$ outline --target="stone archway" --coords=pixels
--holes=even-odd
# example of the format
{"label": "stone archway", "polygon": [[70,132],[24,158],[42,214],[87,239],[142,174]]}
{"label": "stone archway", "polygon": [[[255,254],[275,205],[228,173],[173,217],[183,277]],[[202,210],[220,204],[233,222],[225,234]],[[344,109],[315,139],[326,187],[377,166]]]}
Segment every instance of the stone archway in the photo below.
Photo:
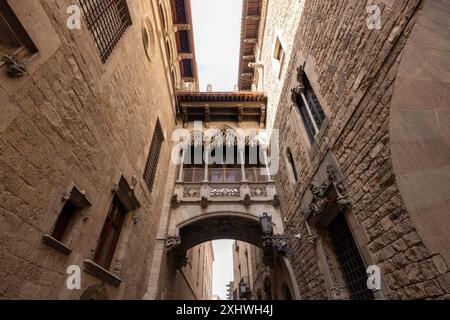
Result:
{"label": "stone archway", "polygon": [[397,75],[392,101],[390,120],[390,140],[393,166],[400,192],[411,219],[426,247],[434,254],[440,253],[450,266],[450,185],[450,106],[448,102],[450,98],[450,28],[448,24],[450,17],[449,1],[435,1],[426,2],[405,46]]}
{"label": "stone archway", "polygon": [[249,243],[262,248],[262,234],[259,222],[256,218],[252,217],[225,215],[213,215],[201,219],[195,220],[185,225],[180,227],[180,236],[181,240],[180,249],[185,250],[204,242],[223,239],[233,239]]}
{"label": "stone archway", "polygon": [[[273,292],[279,292],[281,283],[287,284],[292,299],[299,299],[298,290],[293,273],[288,270],[293,270],[288,259],[280,252],[273,248],[264,246],[263,242],[261,226],[259,219],[256,215],[252,215],[234,212],[232,213],[214,212],[196,216],[181,223],[177,227],[177,236],[168,240],[164,255],[164,266],[160,277],[165,284],[160,286],[164,292],[160,292],[157,297],[159,299],[172,299],[177,290],[181,269],[187,265],[188,261],[186,257],[186,252],[190,249],[202,243],[222,239],[230,239],[242,241],[253,245],[262,249],[265,257],[265,262],[273,268],[270,282],[273,286]],[[278,294],[279,300],[285,297]]]}

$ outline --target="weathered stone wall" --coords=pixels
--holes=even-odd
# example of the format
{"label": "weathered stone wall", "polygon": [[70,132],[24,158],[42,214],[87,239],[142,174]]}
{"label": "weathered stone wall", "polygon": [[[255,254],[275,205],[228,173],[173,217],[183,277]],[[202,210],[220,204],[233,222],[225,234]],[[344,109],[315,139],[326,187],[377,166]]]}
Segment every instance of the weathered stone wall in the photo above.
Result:
{"label": "weathered stone wall", "polygon": [[[58,49],[44,61],[39,57],[39,65],[30,64],[30,73],[19,79],[7,78],[1,69],[0,90],[3,112],[9,116],[2,118],[0,129],[0,266],[0,298],[79,298],[82,290],[68,291],[65,287],[67,265],[82,265],[84,259],[92,259],[112,198],[111,189],[122,173],[129,182],[135,174],[139,180],[134,191],[142,207],[127,215],[113,262],[111,271],[123,280],[118,289],[106,285],[109,298],[141,298],[147,289],[147,283],[162,203],[165,198],[164,188],[166,181],[164,175],[170,163],[170,133],[175,124],[170,79],[166,73],[164,51],[158,41],[152,43],[156,48],[152,63],[147,59],[142,45],[141,20],[144,15],[150,16],[156,36],[161,32],[157,12],[150,1],[128,1],[133,23],[118,44],[106,64],[102,64],[89,33],[84,24],[82,30],[67,31],[65,18],[68,1],[32,1],[40,10],[29,10],[28,1],[14,3],[19,19],[29,17],[35,25],[23,23],[33,36],[33,29],[48,33],[49,43],[38,40],[36,46],[44,53],[51,44]],[[61,197],[72,182],[85,192],[93,205],[87,210],[88,218],[80,221],[70,233],[71,254],[66,256],[42,243],[42,236],[50,231],[62,206]],[[166,137],[161,154],[153,192],[149,191],[142,177],[157,117],[160,121]],[[102,281],[82,271],[82,289]]]}
{"label": "weathered stone wall", "polygon": [[212,242],[206,242],[189,249],[187,253],[188,261],[187,265],[180,270],[177,271],[176,283],[173,298],[179,300],[212,300],[212,290],[213,286],[212,281],[212,276],[214,256]]}
{"label": "weathered stone wall", "polygon": [[[390,154],[389,115],[394,82],[405,44],[423,5],[423,1],[381,1],[377,3],[382,10],[382,30],[370,30],[366,27],[367,5],[366,1],[306,1],[293,47],[294,54],[289,64],[274,127],[280,129],[281,151],[281,168],[276,178],[283,216],[287,219],[288,226],[305,236],[301,241],[293,241],[295,255],[291,260],[303,299],[326,299],[331,297],[329,281],[320,261],[324,257],[319,255],[322,239],[312,245],[305,237],[308,233],[300,209],[306,205],[300,201],[308,192],[307,187],[329,150],[346,180],[352,205],[350,216],[356,218],[354,234],[365,262],[372,262],[380,266],[387,286],[382,293],[385,298],[404,299],[449,297],[448,267],[439,254],[431,254],[418,235],[401,198],[392,167]],[[328,119],[313,144],[309,143],[302,121],[296,107],[291,107],[290,90],[295,82],[297,66],[303,65]],[[290,180],[284,155],[286,146],[292,150],[300,180],[294,185],[285,182]],[[266,24],[271,25],[270,18]]]}
{"label": "weathered stone wall", "polygon": [[[270,132],[273,127],[281,92],[283,87],[284,79],[286,78],[288,62],[292,56],[293,50],[294,39],[301,16],[304,4],[304,1],[288,0],[272,0],[268,1],[263,1],[263,8],[266,13],[265,20],[265,25],[262,26],[260,31],[262,35],[258,45],[258,53],[257,60],[265,66],[260,72],[260,79],[258,85],[258,90],[266,93],[268,97],[267,112],[267,128]],[[275,49],[275,44],[278,38],[285,52],[285,58],[282,67],[281,77],[279,79],[280,69],[279,64],[274,57]]]}

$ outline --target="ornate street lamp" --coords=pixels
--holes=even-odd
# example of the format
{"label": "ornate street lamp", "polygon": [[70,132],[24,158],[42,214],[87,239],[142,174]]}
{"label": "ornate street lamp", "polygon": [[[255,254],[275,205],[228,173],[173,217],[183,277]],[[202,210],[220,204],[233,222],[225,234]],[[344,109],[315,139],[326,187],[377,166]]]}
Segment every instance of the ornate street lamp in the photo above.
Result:
{"label": "ornate street lamp", "polygon": [[249,284],[245,283],[247,282],[242,278],[240,282],[239,281],[239,285],[240,297],[243,299],[247,299],[249,296],[251,292],[249,285]]}
{"label": "ornate street lamp", "polygon": [[263,243],[264,247],[271,247],[282,253],[284,255],[288,257],[293,256],[293,251],[289,241],[293,238],[301,239],[301,234],[293,235],[274,235],[273,232],[272,221],[272,217],[265,212],[260,216],[260,220],[263,236],[262,235]]}
{"label": "ornate street lamp", "polygon": [[260,221],[262,230],[262,234],[263,232],[264,236],[268,236],[272,235],[273,231],[272,222],[272,217],[270,216],[265,212],[260,217]]}

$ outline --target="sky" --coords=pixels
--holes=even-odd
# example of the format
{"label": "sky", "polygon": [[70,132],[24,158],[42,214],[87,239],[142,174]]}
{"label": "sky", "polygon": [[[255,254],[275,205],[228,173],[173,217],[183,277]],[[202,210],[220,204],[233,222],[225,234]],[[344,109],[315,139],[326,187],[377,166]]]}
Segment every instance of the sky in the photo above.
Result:
{"label": "sky", "polygon": [[[238,78],[238,71],[242,6],[242,0],[191,0],[192,13],[193,17],[194,40],[199,77],[199,83],[200,91],[206,91],[207,84],[212,84],[212,91],[233,91]],[[233,279],[232,262],[232,240],[213,241],[215,259],[213,267],[213,293],[225,300],[227,293],[226,285]]]}
{"label": "sky", "polygon": [[237,85],[240,42],[240,36],[242,9],[242,0],[191,0],[196,57],[199,75],[200,91],[206,91],[206,86],[211,83],[213,91],[233,91],[235,83]]}
{"label": "sky", "polygon": [[217,295],[223,300],[227,300],[227,289],[226,285],[233,280],[233,269],[232,250],[232,246],[233,240],[218,240],[213,242],[214,258],[215,258],[213,266],[213,295]]}

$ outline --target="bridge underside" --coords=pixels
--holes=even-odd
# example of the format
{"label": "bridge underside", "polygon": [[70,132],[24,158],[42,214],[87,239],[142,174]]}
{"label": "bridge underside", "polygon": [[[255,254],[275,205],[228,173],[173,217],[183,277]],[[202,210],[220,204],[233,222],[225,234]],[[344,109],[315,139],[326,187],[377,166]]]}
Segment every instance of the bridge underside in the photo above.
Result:
{"label": "bridge underside", "polygon": [[199,221],[194,222],[180,229],[181,246],[177,249],[183,252],[201,243],[214,240],[227,239],[233,239],[249,243],[262,248],[262,238],[261,226],[257,220],[233,216],[217,216],[215,217],[205,218]]}

